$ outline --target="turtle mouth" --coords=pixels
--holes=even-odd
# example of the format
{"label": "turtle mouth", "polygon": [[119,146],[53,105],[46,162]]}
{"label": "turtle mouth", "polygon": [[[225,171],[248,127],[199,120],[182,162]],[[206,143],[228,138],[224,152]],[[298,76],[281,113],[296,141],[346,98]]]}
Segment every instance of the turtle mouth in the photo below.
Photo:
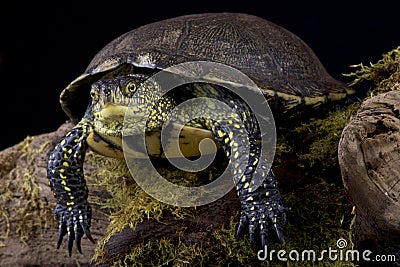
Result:
{"label": "turtle mouth", "polygon": [[142,134],[145,132],[147,120],[147,117],[143,111],[139,107],[133,106],[132,107],[128,106],[107,103],[102,109],[96,112],[93,112],[94,118],[94,129],[103,135],[112,136],[121,138],[123,134],[126,135],[133,135]]}
{"label": "turtle mouth", "polygon": [[114,149],[118,150],[122,152],[123,150],[122,145],[119,141],[118,143],[114,140],[112,140],[109,138],[100,133],[95,130],[93,132],[94,136],[94,140],[99,141],[101,141],[105,143],[110,147]]}
{"label": "turtle mouth", "polygon": [[[158,143],[150,147],[150,153],[153,152],[153,154],[148,154],[147,148],[142,141],[143,140],[140,136],[134,135],[127,137],[124,141],[121,137],[121,133],[119,136],[115,135],[105,134],[98,131],[94,130],[89,141],[93,150],[102,155],[120,158],[128,157],[133,158],[148,158],[148,156],[160,156],[159,149],[156,149]],[[151,139],[154,133],[148,133],[147,137],[149,135]],[[157,132],[156,137],[157,139]]]}

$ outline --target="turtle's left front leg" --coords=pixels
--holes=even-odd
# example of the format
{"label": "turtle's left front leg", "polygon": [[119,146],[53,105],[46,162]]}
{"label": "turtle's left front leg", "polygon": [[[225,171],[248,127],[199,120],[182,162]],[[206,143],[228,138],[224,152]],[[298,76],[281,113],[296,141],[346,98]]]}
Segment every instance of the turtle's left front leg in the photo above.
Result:
{"label": "turtle's left front leg", "polygon": [[[235,162],[233,173],[242,209],[236,235],[240,235],[247,227],[250,237],[251,244],[254,244],[257,238],[260,242],[263,249],[267,242],[269,229],[273,230],[276,234],[280,243],[284,243],[282,231],[286,218],[285,213],[286,207],[280,195],[275,177],[269,167],[270,165],[261,154],[261,141],[257,133],[249,134],[247,130],[240,124],[231,120],[224,123],[220,122],[214,126],[213,131],[216,137],[221,144],[230,160]],[[243,146],[250,143],[248,155],[244,152]],[[261,185],[256,188],[256,181],[261,181]]]}
{"label": "turtle's left front leg", "polygon": [[90,125],[83,120],[79,123],[66,134],[51,152],[49,157],[47,173],[51,188],[57,201],[57,204],[54,213],[56,218],[59,222],[59,230],[57,248],[61,245],[63,237],[67,234],[68,238],[68,247],[69,255],[71,255],[74,239],[78,250],[82,254],[80,245],[81,237],[85,234],[94,244],[94,241],[89,230],[91,222],[91,208],[87,201],[88,195],[88,191],[84,177],[83,170],[83,164],[87,148],[86,139],[89,133]]}
{"label": "turtle's left front leg", "polygon": [[[237,235],[240,235],[248,226],[248,231],[250,235],[250,240],[253,245],[255,242],[255,237],[260,238],[261,248],[263,249],[267,243],[268,239],[268,233],[270,229],[275,232],[279,242],[284,245],[283,230],[286,220],[285,212],[287,208],[282,199],[277,184],[275,176],[273,174],[272,170],[269,170],[268,165],[262,158],[256,160],[250,156],[250,162],[257,162],[258,168],[247,168],[241,180],[237,185],[238,192],[242,208],[239,223],[237,230]],[[256,179],[263,182],[256,189],[253,183]]]}

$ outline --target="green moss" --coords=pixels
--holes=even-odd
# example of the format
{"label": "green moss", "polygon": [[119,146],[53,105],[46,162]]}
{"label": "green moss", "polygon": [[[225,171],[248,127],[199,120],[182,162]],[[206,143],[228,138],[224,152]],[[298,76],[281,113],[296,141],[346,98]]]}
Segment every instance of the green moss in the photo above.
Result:
{"label": "green moss", "polygon": [[[358,102],[353,104],[337,112],[329,113],[325,118],[319,119],[312,119],[291,130],[282,133],[278,140],[276,152],[277,165],[284,165],[288,155],[291,157],[295,156],[298,166],[308,169],[317,166],[321,166],[322,168],[333,167],[337,165],[336,155],[337,153],[337,146],[343,129],[350,119],[353,114],[357,111],[363,99]],[[351,66],[357,69],[353,72],[345,75],[353,79],[351,86],[364,84],[363,82],[368,81],[373,83],[372,89],[370,87],[369,93],[365,98],[373,96],[379,93],[400,89],[400,46],[382,55],[382,58],[377,62],[366,66],[362,64],[363,63]]]}
{"label": "green moss", "polygon": [[[98,204],[104,209],[111,210],[110,223],[104,237],[97,246],[94,258],[95,260],[101,258],[104,253],[105,245],[110,237],[127,227],[134,228],[139,223],[149,219],[160,220],[165,212],[169,212],[170,214],[174,215],[177,220],[184,218],[186,216],[192,216],[190,209],[169,205],[155,199],[142,190],[135,182],[131,176],[129,170],[123,160],[104,157],[90,152],[86,155],[89,162],[96,162],[96,164],[103,167],[92,173],[92,177],[88,177],[88,180],[93,180],[95,186],[105,187],[112,197],[105,199],[94,199],[90,202]],[[138,166],[138,170],[133,172],[142,175],[147,175],[147,169]],[[169,172],[167,177],[175,174]]]}
{"label": "green moss", "polygon": [[252,261],[255,257],[257,252],[252,247],[250,244],[249,238],[243,238],[237,239],[235,235],[237,227],[238,222],[237,221],[238,215],[232,217],[227,227],[221,229],[215,232],[214,236],[218,245],[218,253],[214,256],[210,250],[210,252],[213,257],[209,259],[211,264],[218,266],[216,263],[222,263],[219,265],[223,265],[223,263],[234,263],[242,265],[247,264]]}
{"label": "green moss", "polygon": [[369,81],[373,83],[373,85],[370,91],[371,96],[376,95],[376,94],[393,90],[400,90],[400,46],[384,54],[380,60],[375,63],[370,63],[370,65],[366,66],[362,63],[351,66],[357,69],[353,72],[345,75],[353,79],[352,85],[356,85],[360,84],[365,81]]}
{"label": "green moss", "polygon": [[[291,209],[288,213],[288,222],[285,229],[286,245],[282,246],[274,241],[274,236],[270,237],[270,242],[268,246],[268,251],[274,250],[278,251],[282,249],[289,253],[292,249],[301,253],[304,250],[314,250],[319,258],[319,253],[328,248],[336,249],[336,242],[339,238],[343,238],[350,242],[349,223],[343,224],[343,216],[350,213],[351,209],[351,205],[347,202],[343,190],[336,185],[320,182],[308,186],[296,191],[284,194],[284,199]],[[280,262],[275,255],[272,262],[264,261],[260,262],[257,258],[257,250],[251,248],[247,238],[239,240],[234,237],[236,223],[233,217],[227,229],[222,229],[214,234],[219,244],[218,256],[217,261],[226,264],[254,265],[273,266],[288,266],[286,262]],[[340,261],[334,262],[325,257],[325,260],[316,262],[304,261],[302,262],[290,261],[289,266],[343,266],[344,262]],[[348,261],[346,266],[352,266]],[[347,248],[351,248],[350,244]]]}
{"label": "green moss", "polygon": [[[307,168],[311,168],[317,165],[324,167],[324,168],[336,165],[337,148],[342,131],[350,119],[351,115],[355,113],[361,103],[356,103],[344,108],[338,112],[332,112],[322,119],[312,119],[308,122],[302,124],[286,134],[279,139],[279,142],[285,144],[285,150],[277,150],[277,159],[281,156],[286,157],[281,154],[295,153],[298,158],[298,165]],[[291,146],[288,145],[289,141],[287,140],[291,140]]]}
{"label": "green moss", "polygon": [[[288,193],[284,195],[285,200],[292,210],[288,212],[288,223],[285,229],[286,245],[281,247],[271,235],[267,251],[273,250],[278,251],[282,249],[288,253],[294,249],[301,254],[303,250],[313,250],[317,253],[315,257],[319,257],[321,252],[329,248],[336,249],[336,242],[340,237],[345,239],[350,243],[345,249],[351,249],[349,226],[348,220],[343,224],[343,216],[350,213],[351,207],[345,198],[343,191],[337,185],[320,182],[306,187],[295,192]],[[287,266],[288,262],[280,262],[275,255],[272,261],[261,261],[257,259],[257,249],[252,248],[247,237],[236,240],[235,234],[237,223],[235,214],[221,229],[211,233],[210,245],[203,247],[198,244],[187,244],[178,237],[174,239],[165,239],[153,240],[135,247],[131,252],[114,261],[113,266],[248,266]],[[324,260],[315,262],[309,261],[290,261],[289,266],[345,266],[353,266],[349,261],[332,261],[325,256]]]}
{"label": "green moss", "polygon": [[161,239],[154,241],[150,241],[135,248],[133,252],[114,262],[112,266],[200,266],[204,261],[205,253],[199,245],[195,244],[187,245],[179,240],[173,241],[169,239]]}
{"label": "green moss", "polygon": [[[288,213],[288,223],[285,231],[285,235],[287,244],[283,247],[275,242],[273,237],[270,238],[270,249],[289,251],[295,249],[299,251],[306,249],[312,249],[319,253],[330,246],[334,249],[339,238],[344,238],[350,242],[349,233],[349,224],[342,225],[343,218],[351,213],[351,205],[347,202],[343,190],[340,186],[319,180],[302,188],[283,194],[284,199],[291,209]],[[257,250],[252,249],[247,236],[239,240],[234,237],[237,224],[237,216],[233,216],[221,229],[210,233],[211,239],[208,246],[203,247],[198,244],[187,244],[179,238],[183,233],[177,233],[177,237],[173,239],[162,238],[137,245],[128,253],[112,260],[113,266],[201,266],[244,265],[287,266],[286,263],[277,261],[271,262],[260,262],[257,258]],[[114,211],[111,217],[111,223],[105,237],[97,248],[95,260],[104,255],[104,246],[109,237],[127,226],[132,227],[148,218],[162,220],[163,211],[167,210],[176,214],[177,221],[185,216],[190,216],[190,209],[169,206],[158,202],[147,195],[129,178],[127,170],[122,161],[105,158],[90,153],[89,160],[107,160],[107,167],[98,171],[96,175],[101,180],[101,184],[106,186],[114,197],[101,204]],[[327,260],[314,265],[318,266],[342,266],[343,262],[332,262]],[[294,266],[310,266],[310,262],[297,263],[292,261]]]}
{"label": "green moss", "polygon": [[[335,113],[331,113],[322,119],[309,121],[287,132],[279,138],[276,157],[279,161],[275,168],[286,169],[288,157],[292,159],[296,165],[291,170],[296,174],[286,179],[303,179],[307,170],[320,166],[336,169],[334,182],[327,182],[323,173],[312,174],[313,179],[304,184],[302,188],[295,188],[283,194],[284,199],[291,209],[288,215],[288,224],[285,230],[287,244],[283,247],[272,240],[270,244],[271,248],[277,250],[284,249],[288,251],[293,250],[313,249],[318,253],[330,246],[334,248],[336,241],[340,238],[346,238],[350,243],[350,234],[349,225],[341,226],[342,218],[350,216],[351,206],[347,200],[340,182],[340,178],[337,174],[338,166],[336,158],[338,142],[343,128],[360,104],[354,104]],[[210,234],[212,246],[203,247],[186,243],[179,239],[164,239],[154,240],[135,246],[130,252],[111,261],[117,266],[129,265],[134,263],[138,266],[149,264],[175,266],[200,266],[201,264],[209,266],[218,266],[230,264],[237,265],[257,265],[261,263],[257,258],[257,250],[252,249],[247,235],[238,241],[235,237],[235,231],[237,224],[237,216],[227,221],[224,227]],[[105,236],[96,250],[95,260],[103,258],[106,243],[112,235],[120,231],[127,226],[133,228],[139,223],[149,218],[161,221],[165,211],[174,214],[177,220],[192,215],[189,209],[171,206],[161,203],[149,196],[139,188],[130,176],[129,171],[121,160],[104,158],[91,153],[87,159],[97,162],[101,160],[105,161],[102,168],[95,173],[95,179],[99,185],[106,187],[112,196],[101,206],[112,210],[111,223]],[[220,168],[211,168],[200,175],[189,173],[183,173],[178,170],[169,168],[159,168],[160,173],[169,181],[185,186],[196,185],[208,182]],[[316,266],[341,266],[342,262],[333,262],[327,261],[315,263]],[[286,264],[275,260],[273,263],[261,262],[265,266],[286,266]],[[145,168],[140,167],[132,173],[147,175]],[[297,263],[292,262],[294,266],[310,266],[310,262]],[[188,251],[192,251],[193,255],[188,255]]]}
{"label": "green moss", "polygon": [[[36,181],[34,176],[35,168],[35,160],[50,144],[47,142],[37,149],[32,149],[31,143],[35,137],[28,137],[18,145],[14,152],[8,155],[8,158],[2,161],[1,176],[5,180],[0,189],[0,201],[2,204],[0,207],[0,229],[3,234],[0,237],[0,246],[4,245],[3,241],[13,232],[24,242],[30,238],[36,228],[46,228],[54,221],[52,213],[45,201],[40,198],[39,192],[40,188]],[[20,165],[16,164],[17,160],[24,163]],[[17,199],[15,196],[19,196]]]}
{"label": "green moss", "polygon": [[[346,198],[341,182],[337,160],[337,148],[342,130],[361,103],[356,103],[330,114],[321,119],[313,119],[281,134],[277,143],[275,169],[289,169],[295,175],[287,179],[304,179],[307,175],[310,179],[301,184],[295,182],[293,188],[284,185],[283,198],[291,209],[287,215],[287,225],[285,229],[286,246],[280,246],[271,235],[268,249],[291,251],[314,250],[319,253],[328,248],[337,249],[336,242],[340,237],[346,239],[348,243],[347,249],[351,249],[350,226],[354,218],[351,214],[352,207]],[[350,262],[324,260],[316,262],[280,262],[276,260],[260,262],[256,257],[258,252],[250,246],[248,236],[238,240],[235,236],[237,213],[221,229],[211,232],[208,246],[186,243],[179,238],[153,240],[135,247],[128,253],[113,261],[114,265],[119,266],[133,265],[182,266],[259,265],[270,266],[353,266]],[[128,170],[124,169],[124,174],[110,170],[103,174],[102,183],[114,197],[106,202],[103,206],[114,210],[109,229],[103,242],[127,225],[133,227],[147,218],[162,220],[163,209],[175,214],[177,220],[186,216],[191,216],[189,209],[177,208],[159,203],[144,193],[129,177]],[[361,64],[357,65],[358,70],[346,76],[354,77],[353,85],[366,81],[373,81],[376,87],[371,94],[375,94],[379,92],[398,89],[399,85],[399,47],[383,56],[383,59],[368,67]],[[186,186],[204,183],[213,177],[215,169],[203,174],[201,179],[194,175],[166,168],[159,171],[164,177],[174,183]],[[334,181],[325,178],[327,173],[315,170],[325,169],[334,170]],[[116,176],[121,180],[117,184],[114,180]],[[140,169],[141,175],[145,175],[144,170]]]}

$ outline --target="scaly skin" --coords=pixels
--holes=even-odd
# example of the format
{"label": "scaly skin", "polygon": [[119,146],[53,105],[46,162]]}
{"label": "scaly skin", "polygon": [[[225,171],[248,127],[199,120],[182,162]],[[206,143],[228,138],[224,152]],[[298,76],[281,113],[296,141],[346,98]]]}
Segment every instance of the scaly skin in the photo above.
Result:
{"label": "scaly skin", "polygon": [[[257,241],[263,249],[267,243],[268,234],[268,230],[272,229],[276,234],[280,243],[284,245],[284,240],[282,232],[286,219],[285,211],[288,210],[281,198],[277,185],[276,179],[272,172],[268,169],[269,164],[265,161],[260,153],[261,148],[260,141],[256,134],[248,134],[247,130],[242,128],[234,121],[228,121],[215,126],[213,130],[216,137],[221,144],[228,157],[232,160],[240,164],[234,168],[233,178],[236,183],[236,187],[241,204],[242,209],[236,235],[238,237],[245,232],[247,226],[251,244],[254,245]],[[249,156],[247,162],[241,146],[233,140],[244,140],[248,139],[250,146]],[[257,188],[255,188],[255,178],[263,183]]]}
{"label": "scaly skin", "polygon": [[[196,127],[203,127],[211,130],[223,148],[227,156],[233,164],[233,178],[235,182],[242,208],[237,231],[237,236],[242,235],[247,227],[250,235],[250,240],[253,245],[258,242],[263,249],[267,242],[268,230],[271,229],[275,232],[281,244],[285,244],[282,232],[286,219],[285,212],[287,209],[281,198],[277,185],[276,179],[269,167],[271,163],[266,162],[265,155],[261,155],[261,136],[257,121],[248,106],[241,100],[232,96],[228,93],[223,93],[211,86],[207,85],[203,85],[194,90],[190,90],[198,97],[214,96],[235,111],[234,115],[228,112],[228,114],[226,109],[218,105],[213,105],[205,101],[196,103],[196,106],[192,106],[188,112],[184,112],[179,116],[183,118],[189,113],[192,112],[199,114],[205,114],[204,110],[209,109],[213,106],[214,117],[220,118],[213,120],[204,118],[191,121],[191,124]],[[255,180],[260,181],[261,185],[256,188]],[[250,144],[249,151],[245,151],[246,144]],[[221,119],[221,115],[226,116]]]}
{"label": "scaly skin", "polygon": [[48,176],[51,188],[57,201],[57,205],[54,212],[56,218],[59,222],[59,232],[57,246],[59,248],[63,238],[67,233],[68,239],[68,250],[70,257],[71,255],[74,239],[78,250],[81,254],[81,237],[85,234],[94,244],[94,241],[89,230],[91,223],[91,208],[87,201],[88,191],[84,177],[83,170],[83,165],[87,148],[86,139],[91,130],[91,126],[85,118],[66,134],[51,152],[49,157],[48,166]]}
{"label": "scaly skin", "polygon": [[[279,241],[284,244],[282,229],[285,223],[285,212],[286,208],[281,198],[274,175],[268,169],[269,164],[261,153],[261,137],[256,119],[249,108],[244,102],[229,94],[210,85],[204,85],[187,88],[186,93],[193,94],[186,99],[193,97],[206,97],[211,96],[223,102],[237,112],[226,118],[221,118],[214,120],[209,118],[197,119],[189,122],[189,125],[206,128],[212,131],[233,164],[233,178],[235,182],[242,208],[237,231],[237,235],[242,234],[248,228],[251,243],[259,242],[263,248],[266,244],[269,229],[275,231]],[[154,85],[144,88],[137,84],[133,87],[132,83],[142,83],[144,78],[142,75],[115,77],[109,80],[96,82],[92,87],[92,102],[82,120],[70,131],[65,135],[50,154],[48,165],[48,177],[57,202],[55,216],[59,221],[59,232],[57,248],[59,248],[64,236],[68,235],[68,250],[71,255],[74,239],[79,252],[81,252],[80,240],[84,234],[93,242],[89,229],[91,222],[91,209],[87,201],[88,191],[83,173],[83,164],[87,147],[86,138],[94,130],[92,125],[96,125],[96,118],[93,114],[101,109],[108,103],[117,103],[124,106],[132,96],[140,99],[135,107],[141,112],[147,108],[149,99],[157,101],[157,106],[150,115],[147,126],[152,125],[159,127],[167,116],[168,112],[174,108],[174,99],[179,99],[183,102],[182,95],[169,98],[154,98],[159,93]],[[200,112],[209,107],[206,101],[205,104],[192,107]],[[215,114],[224,114],[218,105],[214,105]],[[255,179],[263,182],[257,189],[254,183]],[[182,114],[178,117],[184,118],[188,114]],[[248,152],[245,144],[250,144]]]}

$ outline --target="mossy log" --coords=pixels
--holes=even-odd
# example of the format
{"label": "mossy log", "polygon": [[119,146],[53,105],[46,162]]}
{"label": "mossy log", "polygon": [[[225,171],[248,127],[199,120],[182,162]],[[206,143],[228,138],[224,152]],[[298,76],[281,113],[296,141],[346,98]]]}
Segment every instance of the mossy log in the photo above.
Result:
{"label": "mossy log", "polygon": [[[105,186],[100,186],[94,178],[103,175],[99,171],[103,165],[107,165],[118,177],[111,177],[113,185],[124,186],[124,179],[131,181],[130,177],[121,177],[116,165],[110,166],[119,160],[106,158],[89,152],[84,166],[84,170],[90,193],[88,201],[92,203],[93,213],[91,231],[95,240],[103,244],[101,253],[93,261],[96,246],[84,238],[82,245],[83,254],[79,254],[74,247],[72,257],[68,256],[65,239],[59,250],[56,249],[58,230],[57,222],[53,217],[53,210],[56,202],[50,189],[46,174],[47,160],[49,152],[66,132],[71,128],[72,124],[68,123],[63,125],[55,132],[27,138],[19,144],[0,152],[0,198],[2,206],[0,210],[0,266],[82,266],[97,265],[106,266],[114,260],[122,255],[129,253],[134,247],[152,240],[178,240],[190,249],[190,244],[194,244],[203,249],[212,247],[216,243],[209,239],[215,229],[220,229],[229,222],[239,206],[239,201],[234,191],[217,201],[212,205],[197,208],[190,211],[191,215],[178,220],[174,215],[164,210],[162,216],[162,221],[156,220],[151,214],[149,220],[144,220],[136,224],[136,227],[124,227],[121,231],[109,233],[107,240],[104,240],[110,221],[112,207],[108,209],[103,206],[107,199],[112,197]],[[131,199],[122,199],[129,206]],[[115,161],[110,164],[104,164],[104,160]]]}
{"label": "mossy log", "polygon": [[[56,246],[58,227],[57,223],[53,217],[53,212],[55,201],[49,186],[46,171],[48,153],[73,124],[64,124],[55,132],[27,138],[22,142],[1,152],[0,157],[0,196],[1,200],[0,219],[0,266],[73,266],[77,265],[86,266],[90,264],[94,251],[95,245],[84,239],[82,244],[83,256],[74,250],[73,256],[69,258],[66,248],[65,240],[59,251]],[[92,234],[95,240],[99,240],[109,224],[108,217],[103,211],[98,211],[98,205],[93,205]],[[92,195],[104,196],[108,193],[103,189],[89,185]],[[89,173],[94,171],[94,167],[87,163],[84,170]]]}
{"label": "mossy log", "polygon": [[[107,158],[89,151],[86,155],[84,170],[89,189],[89,201],[94,209],[91,230],[97,244],[91,244],[85,236],[82,241],[82,255],[73,249],[72,257],[68,256],[65,239],[59,251],[56,247],[58,225],[53,216],[54,207],[56,202],[50,190],[46,176],[47,159],[49,152],[65,133],[71,128],[73,124],[64,124],[55,132],[27,138],[19,144],[0,152],[0,266],[87,266],[91,265],[104,266],[153,266],[186,266],[224,266],[228,265],[269,266],[270,262],[260,262],[257,258],[257,250],[251,247],[247,236],[238,240],[235,235],[240,207],[235,189],[217,201],[207,205],[195,208],[176,207],[159,202],[148,195],[135,183],[123,160]],[[286,246],[280,246],[272,235],[269,241],[270,249],[301,249],[314,248],[319,251],[335,244],[338,238],[348,236],[348,230],[340,224],[341,218],[351,210],[343,192],[341,184],[329,183],[323,180],[324,175],[318,172],[319,178],[313,179],[305,172],[304,167],[290,167],[282,162],[275,169],[277,176],[281,177],[283,197],[291,209],[288,213],[288,224],[285,230]],[[194,178],[189,175],[182,177],[166,169],[164,174],[191,184]],[[331,262],[327,260],[325,266],[341,266],[341,262]],[[199,176],[207,180],[211,173],[206,172]],[[145,170],[141,168],[137,175],[146,175]],[[275,262],[277,266],[286,266],[286,262]],[[330,121],[337,121],[337,116],[326,119]],[[305,127],[302,132],[309,133],[309,128]],[[309,266],[305,261],[301,266]]]}
{"label": "mossy log", "polygon": [[383,93],[364,101],[357,113],[353,116],[348,125],[344,128],[338,148],[339,162],[345,189],[355,207],[356,219],[353,229],[353,243],[357,249],[368,249],[375,252],[397,253],[400,260],[400,91],[392,91]]}

